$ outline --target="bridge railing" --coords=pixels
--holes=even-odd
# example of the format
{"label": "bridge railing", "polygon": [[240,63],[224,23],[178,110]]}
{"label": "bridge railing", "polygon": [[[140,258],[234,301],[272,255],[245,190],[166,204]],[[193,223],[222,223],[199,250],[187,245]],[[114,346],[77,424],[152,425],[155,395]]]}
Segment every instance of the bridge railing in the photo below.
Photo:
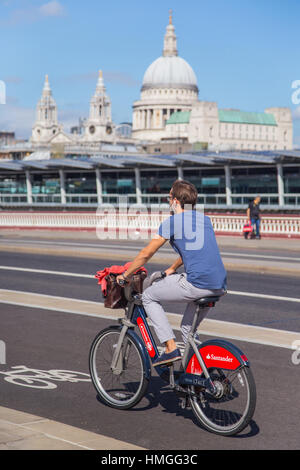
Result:
{"label": "bridge railing", "polygon": [[[88,212],[72,211],[4,211],[0,212],[0,229],[12,227],[25,228],[77,229],[80,230],[98,230],[99,232],[112,231],[127,231],[139,233],[156,233],[157,228],[164,219],[169,216],[169,212],[165,211],[157,212],[150,212],[147,210],[142,210],[138,208],[128,211],[124,210],[116,211],[112,205],[105,210],[100,210]],[[261,222],[261,235],[300,237],[300,216],[291,216],[285,214],[281,215],[262,215]],[[211,220],[214,229],[217,234],[242,234],[243,227],[247,220],[246,216],[235,214],[211,214],[207,213]]]}

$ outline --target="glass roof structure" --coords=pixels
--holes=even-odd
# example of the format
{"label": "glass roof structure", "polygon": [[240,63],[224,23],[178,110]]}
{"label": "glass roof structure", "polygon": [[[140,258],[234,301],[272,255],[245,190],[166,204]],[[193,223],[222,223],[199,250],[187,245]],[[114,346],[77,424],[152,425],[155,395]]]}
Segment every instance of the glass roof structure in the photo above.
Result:
{"label": "glass roof structure", "polygon": [[175,168],[181,166],[215,166],[235,164],[260,164],[273,165],[277,163],[289,162],[300,163],[300,150],[287,150],[283,151],[256,152],[252,151],[224,151],[214,152],[208,151],[161,155],[146,154],[128,155],[114,155],[102,154],[91,156],[92,157],[82,155],[75,158],[50,158],[50,155],[43,159],[36,158],[36,153],[31,155],[34,158],[27,157],[22,160],[0,160],[0,170],[23,171],[33,169],[33,170],[74,169],[92,170],[96,168],[123,168],[164,167]]}
{"label": "glass roof structure", "polygon": [[221,152],[219,153],[215,153],[206,155],[214,160],[214,162],[222,160],[227,163],[231,161],[251,162],[256,163],[276,163],[276,156],[268,155],[264,155],[257,153],[253,153],[249,152],[245,153],[241,152]]}

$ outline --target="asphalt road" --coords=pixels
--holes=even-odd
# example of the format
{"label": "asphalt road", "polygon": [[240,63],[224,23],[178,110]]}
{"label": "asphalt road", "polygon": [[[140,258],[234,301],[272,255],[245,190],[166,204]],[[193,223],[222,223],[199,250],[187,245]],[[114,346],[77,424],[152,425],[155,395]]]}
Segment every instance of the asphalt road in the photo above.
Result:
{"label": "asphalt road", "polygon": [[[293,350],[239,341],[234,341],[250,359],[257,386],[258,399],[254,419],[243,433],[235,437],[225,438],[208,433],[198,426],[190,410],[181,410],[176,396],[154,373],[147,394],[135,409],[128,411],[117,411],[103,405],[96,400],[96,394],[88,376],[88,354],[91,341],[99,330],[113,323],[113,320],[0,303],[1,313],[0,339],[6,342],[6,365],[0,365],[0,399],[3,406],[45,417],[151,449],[297,449],[299,445],[299,433],[300,411],[297,405],[297,397],[300,384],[299,367],[292,362]],[[107,259],[88,259],[60,256],[1,252],[0,288],[102,302],[102,296],[96,280],[91,277],[73,277],[66,273],[75,273],[90,276],[107,265]],[[228,295],[210,312],[209,317],[234,322],[300,332],[299,303],[286,300],[273,300],[267,297],[249,297],[241,295]],[[254,273],[228,272],[228,289],[237,292],[248,292],[287,297],[291,299],[299,298],[298,279],[287,276]],[[22,370],[22,375],[39,375],[32,383],[18,381],[10,376]],[[180,312],[178,306],[170,304],[165,306],[169,312]],[[149,265],[150,271],[161,269],[163,265]],[[52,271],[47,273],[35,272],[28,269]],[[60,371],[75,371],[75,377],[68,374]],[[5,269],[5,267],[22,268],[25,270]],[[116,256],[113,264],[119,264]]]}
{"label": "asphalt road", "polygon": [[[136,240],[126,239],[112,239],[104,240],[98,239],[94,232],[83,232],[67,234],[63,231],[49,233],[41,231],[37,234],[29,230],[28,232],[20,231],[3,230],[0,234],[0,246],[6,243],[15,244],[15,246],[28,246],[32,245],[36,248],[49,246],[66,248],[91,248],[95,254],[103,252],[103,249],[110,251],[112,249],[121,253],[135,253],[147,243],[149,239],[144,240],[140,238]],[[220,247],[222,256],[226,258],[233,256],[250,260],[252,258],[258,260],[260,259],[276,261],[287,261],[300,264],[299,241],[294,239],[288,239],[280,241],[274,239],[250,240],[245,240],[241,237],[217,237],[217,241]],[[167,254],[175,253],[167,243],[159,252]]]}
{"label": "asphalt road", "polygon": [[[92,301],[103,301],[100,288],[93,277],[96,272],[109,265],[107,259],[85,259],[61,256],[47,256],[38,254],[0,253],[0,270],[1,288],[46,294]],[[300,332],[300,326],[299,303],[258,297],[235,296],[227,295],[210,313],[210,318],[260,326],[264,326]],[[299,285],[299,278],[258,273],[228,271],[228,290],[239,292],[246,292],[279,297],[300,298]],[[165,309],[170,312],[180,313],[181,309],[180,305],[170,303],[165,305]],[[148,264],[149,273],[166,268],[166,264]],[[59,272],[68,273],[74,273],[92,276],[91,278],[58,275]],[[15,267],[24,268],[25,271],[8,270],[4,267]],[[117,255],[111,264],[123,264],[123,260],[118,260]],[[37,270],[38,272],[27,272],[28,268]],[[39,272],[41,270],[51,271],[53,274]]]}

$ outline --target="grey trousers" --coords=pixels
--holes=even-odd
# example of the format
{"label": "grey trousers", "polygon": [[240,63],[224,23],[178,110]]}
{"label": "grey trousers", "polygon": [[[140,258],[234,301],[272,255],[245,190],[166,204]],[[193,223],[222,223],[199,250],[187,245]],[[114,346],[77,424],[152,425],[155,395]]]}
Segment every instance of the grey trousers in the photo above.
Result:
{"label": "grey trousers", "polygon": [[[156,334],[161,344],[176,337],[170,325],[165,312],[160,302],[174,302],[187,303],[181,323],[181,335],[185,344],[189,335],[197,306],[193,301],[201,297],[214,295],[218,296],[224,294],[224,289],[208,290],[197,288],[187,281],[185,273],[180,274],[172,274],[154,283],[143,292],[142,299],[145,310],[153,325]],[[210,308],[206,308],[202,310],[202,315],[197,326],[198,327],[200,323],[207,314]]]}

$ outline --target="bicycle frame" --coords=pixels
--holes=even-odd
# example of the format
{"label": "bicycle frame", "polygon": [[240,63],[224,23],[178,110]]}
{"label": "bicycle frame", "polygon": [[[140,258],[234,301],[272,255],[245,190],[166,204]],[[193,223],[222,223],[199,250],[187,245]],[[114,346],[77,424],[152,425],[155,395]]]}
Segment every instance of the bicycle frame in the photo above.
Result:
{"label": "bicycle frame", "polygon": [[[147,368],[150,368],[150,359],[153,363],[159,356],[158,349],[150,329],[146,318],[147,316],[142,304],[141,300],[135,298],[129,302],[125,318],[120,318],[119,321],[123,326],[117,346],[114,353],[111,366],[113,373],[119,373],[118,364],[120,361],[120,352],[126,333],[138,325],[143,341],[143,357],[146,358]],[[149,354],[145,354],[145,348],[148,353]]]}
{"label": "bicycle frame", "polygon": [[[209,371],[209,367],[215,367],[224,368],[224,360],[226,367],[230,370],[235,370],[243,366],[249,366],[248,360],[237,347],[223,340],[212,340],[202,343],[194,338],[194,334],[198,323],[198,317],[201,307],[197,307],[192,326],[183,355],[181,365],[181,371],[174,371],[174,363],[170,366],[155,366],[155,369],[161,378],[170,383],[171,387],[183,392],[187,393],[183,386],[192,385],[205,388],[211,393],[215,393],[216,389],[210,377]],[[112,370],[114,374],[120,374],[122,371],[123,357],[120,353],[126,333],[134,334],[133,329],[137,326],[141,334],[143,342],[139,339],[140,347],[147,369],[146,373],[149,378],[151,374],[151,368],[150,361],[153,363],[159,356],[158,349],[147,320],[147,316],[140,298],[136,296],[129,302],[125,317],[118,320],[123,325],[118,343],[115,349],[112,362]],[[214,355],[216,350],[218,354],[226,354],[226,357]],[[200,352],[202,348],[205,353],[205,360]]]}

